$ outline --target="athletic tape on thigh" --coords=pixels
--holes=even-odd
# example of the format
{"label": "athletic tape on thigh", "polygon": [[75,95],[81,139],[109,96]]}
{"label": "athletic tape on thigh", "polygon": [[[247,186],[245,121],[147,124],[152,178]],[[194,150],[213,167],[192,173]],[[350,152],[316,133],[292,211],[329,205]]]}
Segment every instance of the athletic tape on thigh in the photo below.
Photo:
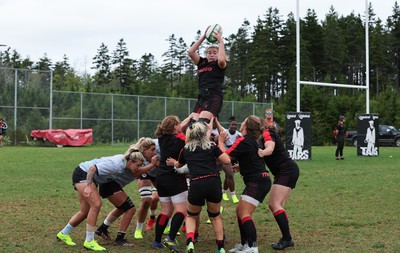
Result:
{"label": "athletic tape on thigh", "polygon": [[151,198],[152,196],[152,187],[150,186],[143,186],[145,187],[141,187],[139,190],[140,196],[141,199],[146,198]]}
{"label": "athletic tape on thigh", "polygon": [[242,200],[250,203],[257,207],[258,206],[260,202],[257,200],[247,195],[242,195],[241,198]]}

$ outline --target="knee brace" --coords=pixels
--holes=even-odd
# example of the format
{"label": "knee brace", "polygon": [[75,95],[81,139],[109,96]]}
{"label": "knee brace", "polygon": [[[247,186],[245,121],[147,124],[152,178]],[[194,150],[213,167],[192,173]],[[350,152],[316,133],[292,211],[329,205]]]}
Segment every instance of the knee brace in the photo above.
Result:
{"label": "knee brace", "polygon": [[123,210],[125,212],[135,207],[134,203],[132,201],[129,196],[128,196],[124,203],[119,206],[116,206],[116,208]]}
{"label": "knee brace", "polygon": [[189,212],[191,211],[187,210],[187,215],[193,217],[197,216],[201,213],[199,212],[195,213],[193,212]]}
{"label": "knee brace", "polygon": [[150,186],[144,186],[146,187],[141,187],[139,190],[141,200],[142,199],[147,198],[151,198],[152,196],[152,187]]}
{"label": "knee brace", "polygon": [[208,216],[210,218],[214,218],[220,215],[220,211],[216,212],[217,213],[212,213],[207,210]]}

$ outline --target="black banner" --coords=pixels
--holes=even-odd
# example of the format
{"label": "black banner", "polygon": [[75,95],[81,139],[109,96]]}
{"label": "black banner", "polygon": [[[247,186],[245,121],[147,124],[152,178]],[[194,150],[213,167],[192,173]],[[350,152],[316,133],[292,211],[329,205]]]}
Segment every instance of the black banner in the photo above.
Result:
{"label": "black banner", "polygon": [[311,122],[311,112],[299,112],[301,113],[293,112],[286,112],[286,147],[290,155],[293,160],[311,160],[312,131]]}
{"label": "black banner", "polygon": [[360,114],[357,118],[357,155],[362,156],[379,156],[379,114]]}

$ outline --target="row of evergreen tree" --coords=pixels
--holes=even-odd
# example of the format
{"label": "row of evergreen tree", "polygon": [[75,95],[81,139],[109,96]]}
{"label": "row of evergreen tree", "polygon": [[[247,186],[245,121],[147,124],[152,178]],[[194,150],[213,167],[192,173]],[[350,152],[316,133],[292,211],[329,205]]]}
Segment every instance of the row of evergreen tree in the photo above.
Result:
{"label": "row of evergreen tree", "polygon": [[[195,98],[197,94],[196,68],[187,56],[188,44],[173,33],[167,40],[169,45],[160,64],[150,52],[139,59],[130,58],[125,41],[121,38],[114,51],[110,52],[106,44],[101,44],[93,60],[94,75],[79,73],[72,68],[66,55],[63,60],[55,63],[45,55],[36,62],[21,57],[17,50],[7,49],[0,54],[1,66],[54,71],[53,85],[55,90],[110,92],[128,94],[184,97]],[[237,33],[225,37],[227,53],[229,59],[225,85],[225,100],[268,102],[274,102],[279,115],[283,115],[285,111],[294,111],[296,107],[296,18],[292,13],[284,20],[278,9],[269,8],[262,17],[259,17],[254,25],[245,19]],[[353,13],[346,16],[339,15],[332,5],[324,20],[319,20],[314,10],[309,9],[305,17],[301,19],[301,80],[308,81],[365,85],[366,79],[365,16]],[[371,112],[379,113],[386,124],[400,125],[400,116],[396,115],[400,108],[400,103],[397,98],[400,86],[400,8],[396,1],[391,14],[385,21],[377,17],[371,3],[369,7],[370,100]],[[365,90],[301,86],[301,110],[311,112],[322,117],[322,121],[333,123],[340,114],[355,118],[357,114],[365,112]],[[195,41],[200,37],[203,31],[198,31]],[[355,127],[355,121],[349,125]],[[205,48],[199,48],[202,53]]]}

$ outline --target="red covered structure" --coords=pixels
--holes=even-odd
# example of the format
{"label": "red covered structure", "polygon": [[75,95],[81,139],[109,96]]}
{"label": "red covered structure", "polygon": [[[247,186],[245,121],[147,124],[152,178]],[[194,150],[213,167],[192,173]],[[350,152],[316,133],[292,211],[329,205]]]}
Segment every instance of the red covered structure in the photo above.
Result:
{"label": "red covered structure", "polygon": [[59,129],[52,129],[50,130],[31,130],[30,136],[36,140],[39,139],[43,140],[43,142],[47,140],[56,145],[69,146],[82,146],[87,144],[91,144],[93,142],[92,133],[92,129],[65,129],[67,130]]}

